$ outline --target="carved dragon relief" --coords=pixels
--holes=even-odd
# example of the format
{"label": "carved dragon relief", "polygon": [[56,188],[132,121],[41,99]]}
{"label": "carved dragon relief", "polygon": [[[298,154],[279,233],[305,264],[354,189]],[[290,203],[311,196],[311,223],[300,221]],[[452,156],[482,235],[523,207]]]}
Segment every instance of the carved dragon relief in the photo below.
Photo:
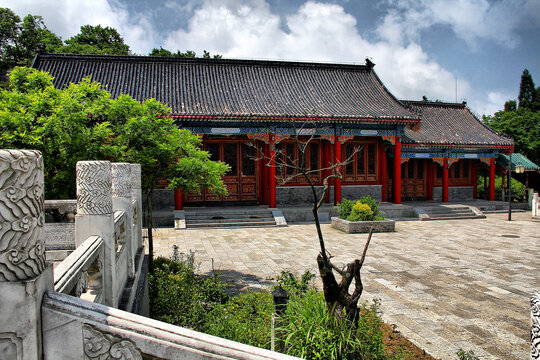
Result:
{"label": "carved dragon relief", "polygon": [[43,160],[40,152],[31,150],[0,150],[0,281],[18,281],[30,279],[40,274],[45,267],[45,252],[43,231],[44,219],[43,174]]}
{"label": "carved dragon relief", "polygon": [[85,324],[82,329],[83,335],[83,344],[84,358],[92,360],[96,359],[101,360],[113,359],[144,360],[141,352],[132,341],[110,334],[102,332],[94,327],[87,324]]}

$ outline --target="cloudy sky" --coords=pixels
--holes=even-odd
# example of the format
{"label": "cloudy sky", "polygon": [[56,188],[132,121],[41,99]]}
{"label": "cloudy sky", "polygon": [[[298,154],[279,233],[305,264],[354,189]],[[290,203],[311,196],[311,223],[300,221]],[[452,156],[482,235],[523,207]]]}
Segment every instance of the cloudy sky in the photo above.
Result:
{"label": "cloudy sky", "polygon": [[147,54],[152,48],[161,46],[170,50],[194,50],[201,55],[203,49],[227,58],[294,60],[345,63],[364,63],[367,56],[376,64],[375,69],[381,79],[392,93],[402,99],[420,100],[424,96],[449,102],[466,100],[473,111],[479,115],[492,113],[502,108],[505,100],[517,98],[521,73],[527,67],[540,86],[540,0],[338,0],[316,1],[293,0],[3,0],[0,6],[9,7],[22,17],[29,13],[43,16],[49,29],[66,39],[78,33],[80,26],[86,24],[116,27],[134,53]]}

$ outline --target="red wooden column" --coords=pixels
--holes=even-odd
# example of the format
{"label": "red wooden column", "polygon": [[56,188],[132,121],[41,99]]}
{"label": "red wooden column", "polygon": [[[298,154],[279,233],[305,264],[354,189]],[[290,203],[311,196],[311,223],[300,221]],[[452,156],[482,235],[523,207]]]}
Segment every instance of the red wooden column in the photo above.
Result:
{"label": "red wooden column", "polygon": [[433,200],[433,195],[434,175],[434,165],[435,165],[432,161],[428,160],[426,161],[427,175],[427,196],[428,200]]}
{"label": "red wooden column", "polygon": [[386,153],[384,150],[384,144],[382,141],[379,143],[380,149],[380,165],[381,187],[381,192],[382,190],[381,198],[382,202],[386,202],[387,200],[387,160]]}
{"label": "red wooden column", "polygon": [[490,170],[489,179],[489,201],[494,201],[495,199],[495,163],[494,159],[490,159],[490,165],[489,172]]}
{"label": "red wooden column", "polygon": [[269,145],[267,143],[263,143],[263,149],[264,157],[262,167],[262,201],[264,205],[268,205],[269,203],[269,191],[268,187],[269,183],[269,167],[267,166],[268,162],[268,159],[270,155],[269,149]]}
{"label": "red wooden column", "polygon": [[[341,202],[341,179],[335,177],[334,182],[334,205],[336,205]],[[338,135],[335,136],[334,149],[335,159],[336,163],[342,162],[341,161],[341,143]],[[341,166],[338,166],[337,169],[338,172],[341,173]]]}
{"label": "red wooden column", "polygon": [[275,146],[275,135],[271,135],[270,146],[269,152],[271,160],[270,159],[269,176],[269,208],[276,208],[276,164],[275,159],[276,155]]}
{"label": "red wooden column", "polygon": [[472,160],[471,163],[471,170],[473,190],[473,199],[477,199],[477,166],[476,161]]}
{"label": "red wooden column", "polygon": [[397,204],[401,204],[401,141],[400,137],[395,137],[395,146],[393,164],[393,183],[392,181],[393,187],[393,203]]}
{"label": "red wooden column", "polygon": [[448,202],[448,198],[449,178],[448,159],[445,158],[443,161],[443,169],[442,190],[442,202]]}
{"label": "red wooden column", "polygon": [[[331,143],[329,142],[322,142],[323,150],[323,168],[329,167],[331,165],[332,161],[332,152]],[[331,171],[332,170],[328,169],[324,171],[323,176],[325,178],[331,175]],[[328,191],[325,196],[325,203],[329,203],[330,201],[330,191]],[[329,186],[331,183],[331,178],[329,181]]]}
{"label": "red wooden column", "polygon": [[179,189],[175,189],[174,191],[175,201],[175,210],[183,210],[183,197],[182,193]]}

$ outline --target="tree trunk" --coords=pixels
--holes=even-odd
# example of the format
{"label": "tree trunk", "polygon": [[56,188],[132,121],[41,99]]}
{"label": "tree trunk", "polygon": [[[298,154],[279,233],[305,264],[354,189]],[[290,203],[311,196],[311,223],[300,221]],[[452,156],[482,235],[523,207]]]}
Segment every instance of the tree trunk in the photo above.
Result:
{"label": "tree trunk", "polygon": [[[371,238],[373,229],[370,231],[361,260],[357,259],[347,265],[343,270],[339,269],[332,264],[329,257],[327,256],[323,237],[318,216],[318,201],[315,188],[310,182],[315,200],[312,208],[321,250],[317,257],[317,262],[319,271],[323,284],[323,291],[328,312],[332,314],[339,321],[348,320],[353,326],[357,326],[359,313],[358,312],[358,302],[363,290],[363,285],[361,279],[360,272]],[[334,274],[334,270],[341,274],[342,280],[338,283]],[[348,292],[353,280],[355,281],[355,288],[352,295]],[[325,192],[324,190],[321,198],[324,198]]]}
{"label": "tree trunk", "polygon": [[149,270],[151,271],[153,268],[153,231],[152,233],[153,228],[152,207],[152,196],[153,192],[151,188],[150,190],[147,191],[146,202],[148,210],[147,225],[148,244],[149,248]]}

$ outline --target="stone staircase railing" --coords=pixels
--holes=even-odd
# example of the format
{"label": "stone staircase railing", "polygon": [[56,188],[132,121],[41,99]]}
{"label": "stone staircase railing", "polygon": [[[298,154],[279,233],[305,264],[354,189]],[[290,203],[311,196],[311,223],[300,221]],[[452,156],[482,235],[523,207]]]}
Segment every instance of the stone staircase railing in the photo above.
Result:
{"label": "stone staircase railing", "polygon": [[47,358],[56,359],[111,359],[115,358],[136,359],[247,359],[251,360],[274,359],[291,360],[296,358],[186,329],[98,304],[88,302],[69,296],[53,292],[45,295],[42,308],[44,321],[43,332],[44,352]]}
{"label": "stone staircase railing", "polygon": [[137,298],[148,298],[145,273],[147,268],[141,234],[140,167],[136,165],[103,161],[78,162],[77,167],[77,209],[75,217],[75,250],[53,269],[53,265],[46,262],[44,237],[43,160],[40,152],[29,150],[0,150],[0,359],[105,359],[120,358],[145,359],[295,359],[285,355],[219,338],[174,326],[121,310],[116,307],[144,310]]}

